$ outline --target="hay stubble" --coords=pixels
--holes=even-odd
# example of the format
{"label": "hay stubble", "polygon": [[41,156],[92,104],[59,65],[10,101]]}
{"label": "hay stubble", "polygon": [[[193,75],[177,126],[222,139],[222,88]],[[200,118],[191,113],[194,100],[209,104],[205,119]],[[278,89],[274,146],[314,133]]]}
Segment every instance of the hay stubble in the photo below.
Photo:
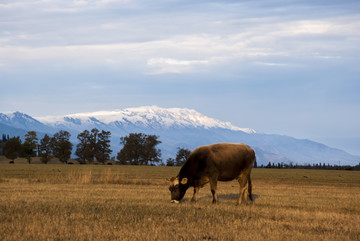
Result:
{"label": "hay stubble", "polygon": [[0,240],[316,240],[360,240],[360,173],[340,171],[282,170],[255,169],[252,176],[255,201],[251,206],[235,206],[239,188],[236,182],[219,183],[219,204],[211,205],[211,196],[208,185],[201,189],[198,202],[193,204],[189,201],[193,190],[188,191],[183,202],[179,204],[171,204],[166,178],[176,175],[179,169],[174,167],[79,166],[52,165],[0,165]]}

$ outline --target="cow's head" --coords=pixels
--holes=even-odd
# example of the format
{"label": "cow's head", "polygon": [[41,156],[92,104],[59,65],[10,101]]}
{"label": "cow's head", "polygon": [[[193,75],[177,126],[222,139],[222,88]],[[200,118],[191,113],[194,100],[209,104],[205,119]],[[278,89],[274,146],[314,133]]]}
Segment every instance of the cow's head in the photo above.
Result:
{"label": "cow's head", "polygon": [[180,180],[179,181],[179,177],[173,177],[169,180],[170,182],[170,184],[169,189],[171,193],[171,202],[175,203],[179,203],[179,202],[184,196],[188,187],[186,184],[188,183],[188,179],[187,178],[183,178]]}

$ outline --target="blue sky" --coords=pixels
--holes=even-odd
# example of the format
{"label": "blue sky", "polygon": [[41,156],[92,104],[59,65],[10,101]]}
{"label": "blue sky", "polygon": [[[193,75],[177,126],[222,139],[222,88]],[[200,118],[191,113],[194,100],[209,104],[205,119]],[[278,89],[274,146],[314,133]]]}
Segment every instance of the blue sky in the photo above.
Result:
{"label": "blue sky", "polygon": [[116,109],[146,105],[157,105],[161,107],[182,107],[191,108],[211,117],[230,122],[240,127],[250,127],[260,132],[281,134],[318,141],[331,146],[344,149],[354,154],[360,154],[360,1],[276,1],[189,1],[165,0],[161,1],[123,0],[64,1],[60,0],[14,0],[8,1],[0,0],[0,112],[21,111],[32,116],[59,115],[72,113]]}

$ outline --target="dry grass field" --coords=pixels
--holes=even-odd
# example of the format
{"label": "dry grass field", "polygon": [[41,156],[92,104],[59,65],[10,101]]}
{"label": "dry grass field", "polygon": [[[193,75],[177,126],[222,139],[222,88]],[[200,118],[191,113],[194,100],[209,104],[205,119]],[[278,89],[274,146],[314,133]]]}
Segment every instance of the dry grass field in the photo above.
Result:
{"label": "dry grass field", "polygon": [[192,189],[187,192],[184,203],[170,204],[170,195],[166,179],[177,174],[179,167],[161,167],[86,165],[36,164],[0,164],[0,240],[360,240],[360,172],[344,171],[264,169],[254,169],[252,175],[254,195],[256,199],[252,205],[242,206],[235,206],[239,188],[236,182],[219,183],[219,204],[211,205],[211,194],[208,186],[201,188],[198,203],[191,203]]}

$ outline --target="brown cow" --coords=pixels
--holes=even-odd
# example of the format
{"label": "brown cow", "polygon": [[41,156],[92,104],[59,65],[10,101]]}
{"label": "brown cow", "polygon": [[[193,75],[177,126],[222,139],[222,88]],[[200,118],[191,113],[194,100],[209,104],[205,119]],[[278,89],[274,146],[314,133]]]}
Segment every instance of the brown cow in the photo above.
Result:
{"label": "brown cow", "polygon": [[240,194],[236,204],[242,203],[246,205],[247,201],[246,189],[247,190],[251,201],[253,200],[252,195],[252,188],[250,176],[251,171],[255,158],[255,152],[249,146],[242,144],[221,143],[204,146],[200,146],[191,153],[177,176],[170,179],[170,184],[171,198],[172,202],[178,203],[184,196],[189,187],[194,187],[194,193],[191,201],[194,202],[199,191],[199,189],[209,182],[213,198],[213,203],[217,203],[217,197],[216,193],[217,189],[217,181],[230,181],[236,178],[240,185]]}

